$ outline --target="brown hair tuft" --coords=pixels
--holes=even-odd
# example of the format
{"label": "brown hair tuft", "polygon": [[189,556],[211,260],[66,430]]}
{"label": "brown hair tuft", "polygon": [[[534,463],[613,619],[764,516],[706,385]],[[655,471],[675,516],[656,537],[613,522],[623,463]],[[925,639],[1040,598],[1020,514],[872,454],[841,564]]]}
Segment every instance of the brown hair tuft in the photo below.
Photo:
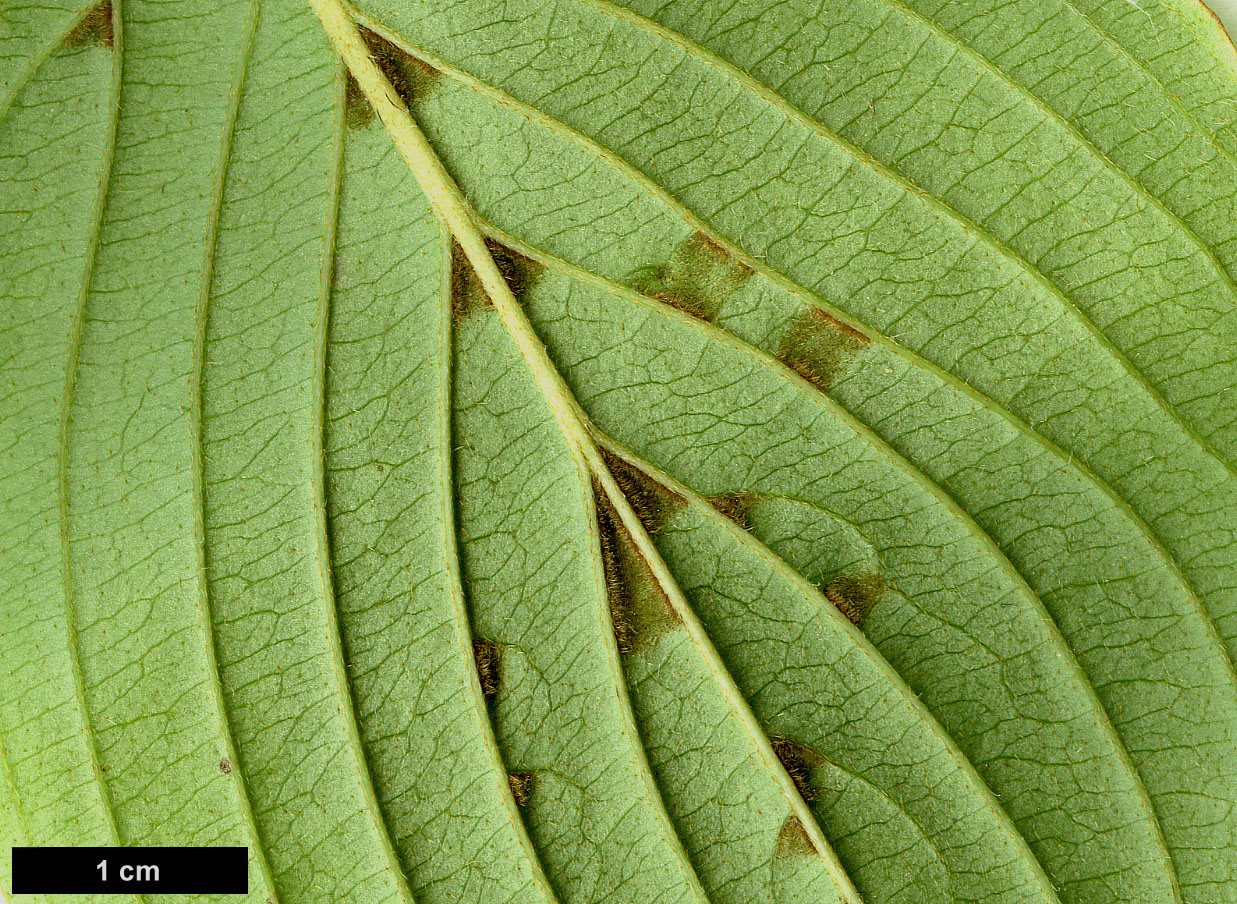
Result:
{"label": "brown hair tuft", "polygon": [[536,781],[534,773],[529,771],[508,773],[508,783],[515,803],[520,809],[528,805],[535,790]]}
{"label": "brown hair tuft", "polygon": [[823,593],[832,604],[856,626],[860,627],[869,615],[885,588],[884,580],[876,573],[863,572],[841,574],[828,581],[823,588]]}
{"label": "brown hair tuft", "polygon": [[834,384],[841,367],[856,353],[870,343],[870,339],[860,331],[822,310],[813,307],[798,317],[787,331],[778,354],[779,360],[822,391],[828,391]]}
{"label": "brown hair tuft", "polygon": [[64,46],[68,48],[78,48],[88,46],[101,46],[109,48],[114,47],[114,30],[112,0],[104,0],[91,8],[65,38]]}
{"label": "brown hair tuft", "polygon": [[799,854],[819,854],[806,829],[798,817],[792,814],[787,818],[779,832],[774,855]]}
{"label": "brown hair tuft", "polygon": [[501,681],[501,647],[491,641],[480,639],[474,639],[473,648],[475,663],[483,696],[487,702],[492,702],[499,690]]}
{"label": "brown hair tuft", "polygon": [[817,792],[810,782],[811,768],[824,762],[824,758],[811,748],[796,741],[782,737],[775,737],[770,739],[773,749],[804,801],[810,804],[816,799]]}
{"label": "brown hair tuft", "polygon": [[[362,26],[359,30],[373,60],[405,105],[411,108],[414,102],[428,92],[440,77],[439,72],[428,64],[403,50],[371,30]],[[367,127],[373,120],[373,110],[350,72],[346,75],[346,106],[348,126],[353,129]]]}

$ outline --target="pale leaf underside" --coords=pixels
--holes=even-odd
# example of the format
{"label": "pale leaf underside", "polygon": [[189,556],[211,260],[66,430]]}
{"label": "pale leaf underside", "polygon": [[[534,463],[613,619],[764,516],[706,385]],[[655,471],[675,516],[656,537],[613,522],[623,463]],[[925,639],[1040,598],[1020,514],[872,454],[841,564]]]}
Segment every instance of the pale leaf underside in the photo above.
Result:
{"label": "pale leaf underside", "polygon": [[824,902],[828,904],[1230,904],[1237,881],[1237,54],[1197,0],[363,0],[215,0],[22,3],[0,30],[0,759],[1,844],[248,845],[252,902]]}

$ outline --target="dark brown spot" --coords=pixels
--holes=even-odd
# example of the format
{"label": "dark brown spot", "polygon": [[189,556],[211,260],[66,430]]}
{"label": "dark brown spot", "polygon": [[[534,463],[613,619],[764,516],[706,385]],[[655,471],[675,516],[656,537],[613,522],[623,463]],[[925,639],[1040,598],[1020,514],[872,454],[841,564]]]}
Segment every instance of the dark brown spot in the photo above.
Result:
{"label": "dark brown spot", "polygon": [[528,771],[508,773],[508,780],[513,799],[517,806],[523,808],[527,806],[535,790],[535,773]]}
{"label": "dark brown spot", "polygon": [[542,266],[516,251],[490,238],[485,238],[485,244],[513,295],[518,300],[523,300],[541,272]]}
{"label": "dark brown spot", "polygon": [[623,655],[652,647],[663,636],[681,623],[667,596],[610,504],[604,497],[604,490],[595,484],[600,543],[612,625],[619,653]]}
{"label": "dark brown spot", "polygon": [[[492,307],[492,303],[477,277],[474,268],[457,241],[452,247],[451,274],[451,301],[453,318],[458,322],[475,313]],[[516,300],[523,300],[543,269],[541,265],[516,251],[488,237],[485,241],[486,247]]]}
{"label": "dark brown spot", "polygon": [[737,290],[751,275],[751,270],[718,244],[701,232],[690,238],[664,263],[647,269],[632,279],[633,288],[702,320],[714,321],[727,298]]}
{"label": "dark brown spot", "polygon": [[220,760],[218,764],[218,768],[221,773],[226,775],[231,773],[233,768],[230,759],[225,757]]}
{"label": "dark brown spot", "polygon": [[[411,107],[414,102],[428,92],[439,79],[438,71],[365,27],[361,27],[359,31],[369,50],[371,57],[406,106]],[[346,101],[347,121],[349,128],[364,128],[373,120],[373,110],[352,75],[348,73],[346,80]]]}
{"label": "dark brown spot", "polygon": [[832,604],[856,626],[861,626],[871,612],[885,588],[884,582],[878,574],[863,572],[841,574],[829,580],[823,588],[823,593]]}
{"label": "dark brown spot", "polygon": [[488,304],[488,298],[479,291],[471,266],[459,242],[453,241],[451,257],[451,283],[450,288],[452,315],[454,321],[459,322],[479,308]]}
{"label": "dark brown spot", "polygon": [[487,640],[476,639],[472,642],[476,666],[483,695],[487,702],[491,702],[497,694],[500,686],[501,678],[501,648],[496,644]]}
{"label": "dark brown spot", "polygon": [[745,530],[750,530],[749,510],[757,498],[751,493],[728,493],[718,496],[712,497],[708,500],[720,513]]}
{"label": "dark brown spot", "polygon": [[853,327],[819,309],[813,308],[796,319],[785,336],[778,354],[779,359],[805,379],[823,391],[828,391],[835,383],[838,372],[848,359],[871,342],[868,337]]}
{"label": "dark brown spot", "polygon": [[802,823],[793,813],[784,823],[780,831],[776,844],[775,855],[802,854],[819,854],[815,846]]}
{"label": "dark brown spot", "polygon": [[114,47],[114,35],[113,12],[111,0],[104,0],[89,11],[65,38],[65,46],[71,48],[90,46],[101,46],[110,48]]}
{"label": "dark brown spot", "polygon": [[602,449],[602,455],[611,474],[634,510],[637,517],[651,534],[660,532],[673,508],[682,503],[682,498],[635,466],[607,450]]}
{"label": "dark brown spot", "polygon": [[821,764],[825,761],[818,753],[805,745],[783,737],[770,738],[775,753],[793,782],[801,797],[809,804],[815,800],[818,791],[810,784],[811,768]]}
{"label": "dark brown spot", "polygon": [[719,263],[723,263],[741,273],[744,278],[751,275],[753,271],[745,264],[735,258],[732,254],[711,238],[702,232],[697,232],[690,238],[686,244],[688,248],[709,254]]}

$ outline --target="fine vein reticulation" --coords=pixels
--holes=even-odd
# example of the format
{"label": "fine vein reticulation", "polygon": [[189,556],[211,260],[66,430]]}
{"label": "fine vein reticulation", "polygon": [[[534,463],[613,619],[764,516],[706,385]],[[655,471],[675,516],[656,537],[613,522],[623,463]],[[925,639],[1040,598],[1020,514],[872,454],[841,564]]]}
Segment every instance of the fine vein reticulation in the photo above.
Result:
{"label": "fine vein reticulation", "polygon": [[153,0],[16,2],[0,32],[0,566],[0,843],[246,845],[252,902],[823,902],[827,904],[1229,904],[1237,881],[1237,52],[1197,0],[737,0],[192,0],[172,10]]}

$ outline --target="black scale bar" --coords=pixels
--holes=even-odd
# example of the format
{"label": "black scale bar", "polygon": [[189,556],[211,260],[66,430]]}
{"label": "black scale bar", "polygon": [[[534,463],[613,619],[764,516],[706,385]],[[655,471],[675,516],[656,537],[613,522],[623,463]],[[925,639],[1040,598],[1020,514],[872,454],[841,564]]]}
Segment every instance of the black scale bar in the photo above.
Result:
{"label": "black scale bar", "polygon": [[248,855],[246,847],[13,847],[12,852],[12,890],[14,894],[130,894],[134,893],[211,894],[246,894],[248,889],[247,872]]}

